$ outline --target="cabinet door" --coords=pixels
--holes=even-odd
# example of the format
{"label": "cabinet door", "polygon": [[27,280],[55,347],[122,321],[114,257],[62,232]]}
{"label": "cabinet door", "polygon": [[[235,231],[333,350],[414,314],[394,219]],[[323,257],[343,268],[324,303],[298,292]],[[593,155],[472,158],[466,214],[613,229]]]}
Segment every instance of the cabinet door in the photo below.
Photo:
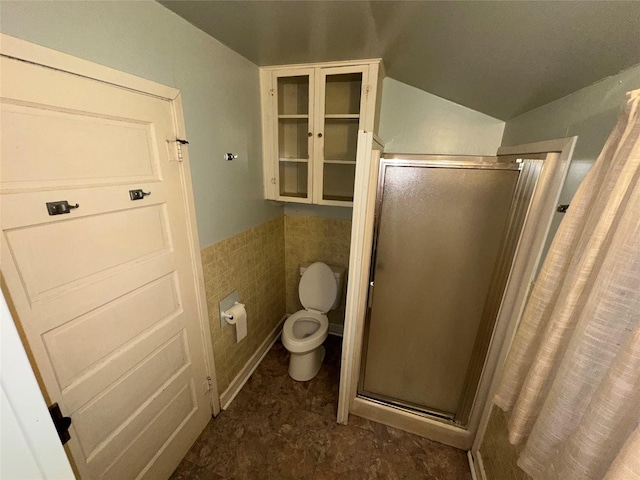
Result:
{"label": "cabinet door", "polygon": [[314,157],[314,203],[329,205],[352,205],[357,151],[358,130],[363,128],[364,121],[365,91],[368,84],[368,65],[356,67],[320,68],[318,92],[316,96],[317,115],[316,120],[317,127]]}
{"label": "cabinet door", "polygon": [[314,68],[307,69],[298,69],[278,70],[273,73],[273,109],[277,114],[274,136],[275,182],[277,186],[277,200],[311,203],[312,172],[310,157],[313,151],[314,89]]}

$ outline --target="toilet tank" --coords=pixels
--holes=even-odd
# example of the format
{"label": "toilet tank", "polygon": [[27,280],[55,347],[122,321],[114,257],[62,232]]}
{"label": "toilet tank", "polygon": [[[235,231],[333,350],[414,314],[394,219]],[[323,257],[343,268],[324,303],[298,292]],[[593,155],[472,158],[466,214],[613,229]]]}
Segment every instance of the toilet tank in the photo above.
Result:
{"label": "toilet tank", "polygon": [[[346,268],[344,267],[327,264],[333,272],[338,286],[336,298],[333,305],[332,304],[331,310],[336,309],[340,305],[342,298],[344,290],[344,285],[346,274]],[[300,276],[302,276],[306,269],[311,263],[307,263],[300,266]]]}

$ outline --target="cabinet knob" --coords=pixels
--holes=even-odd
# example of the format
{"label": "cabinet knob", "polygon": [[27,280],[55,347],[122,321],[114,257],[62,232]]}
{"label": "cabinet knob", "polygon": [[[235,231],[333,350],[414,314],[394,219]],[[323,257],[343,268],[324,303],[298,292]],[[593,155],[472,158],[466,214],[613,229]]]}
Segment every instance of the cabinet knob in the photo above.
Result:
{"label": "cabinet knob", "polygon": [[312,132],[308,132],[308,137],[312,137],[313,136]]}
{"label": "cabinet knob", "polygon": [[323,136],[322,133],[318,133],[318,137],[321,138]]}

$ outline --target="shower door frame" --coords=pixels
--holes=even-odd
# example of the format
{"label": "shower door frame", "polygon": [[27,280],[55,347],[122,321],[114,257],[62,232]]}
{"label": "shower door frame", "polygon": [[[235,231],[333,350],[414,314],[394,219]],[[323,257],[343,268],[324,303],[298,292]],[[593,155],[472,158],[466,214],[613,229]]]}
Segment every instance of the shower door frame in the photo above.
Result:
{"label": "shower door frame", "polygon": [[[419,415],[426,415],[438,421],[447,422],[466,429],[479,384],[481,373],[472,367],[476,362],[480,362],[484,366],[489,343],[497,317],[497,313],[505,288],[510,267],[515,256],[515,250],[524,222],[524,218],[542,167],[542,159],[519,159],[512,161],[502,161],[497,157],[426,155],[386,155],[380,160],[378,180],[372,251],[369,278],[370,287],[365,321],[358,387],[358,396],[388,406],[412,411]],[[421,406],[413,405],[399,399],[388,398],[383,395],[365,391],[364,384],[368,340],[372,311],[372,295],[375,291],[374,281],[384,195],[386,173],[387,167],[498,171],[519,172],[510,201],[503,234],[489,284],[482,315],[479,320],[478,329],[467,370],[465,383],[456,412],[442,412],[426,405]],[[474,385],[468,385],[470,376]]]}
{"label": "shower door frame", "polygon": [[355,191],[350,265],[337,418],[337,422],[347,425],[350,413],[467,450],[471,447],[478,431],[482,432],[486,425],[491,404],[487,399],[497,380],[530,287],[538,267],[555,213],[555,209],[566,177],[577,137],[570,137],[498,149],[498,155],[523,155],[556,152],[555,156],[547,156],[527,214],[505,292],[478,392],[479,403],[473,411],[467,429],[436,421],[426,417],[405,412],[357,397],[366,297],[367,282],[370,266],[368,256],[371,248],[373,215],[377,183],[378,155],[371,155],[368,162],[357,165],[356,175],[362,188]]}

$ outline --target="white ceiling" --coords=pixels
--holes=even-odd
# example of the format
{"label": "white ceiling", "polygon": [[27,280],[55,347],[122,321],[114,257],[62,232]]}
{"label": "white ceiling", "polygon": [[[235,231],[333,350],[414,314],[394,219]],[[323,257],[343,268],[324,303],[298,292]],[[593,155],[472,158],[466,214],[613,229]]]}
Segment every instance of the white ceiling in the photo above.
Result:
{"label": "white ceiling", "polygon": [[159,1],[194,25],[260,66],[383,57],[388,76],[439,96],[503,120],[509,119],[640,63],[640,1],[264,1],[164,1]]}

